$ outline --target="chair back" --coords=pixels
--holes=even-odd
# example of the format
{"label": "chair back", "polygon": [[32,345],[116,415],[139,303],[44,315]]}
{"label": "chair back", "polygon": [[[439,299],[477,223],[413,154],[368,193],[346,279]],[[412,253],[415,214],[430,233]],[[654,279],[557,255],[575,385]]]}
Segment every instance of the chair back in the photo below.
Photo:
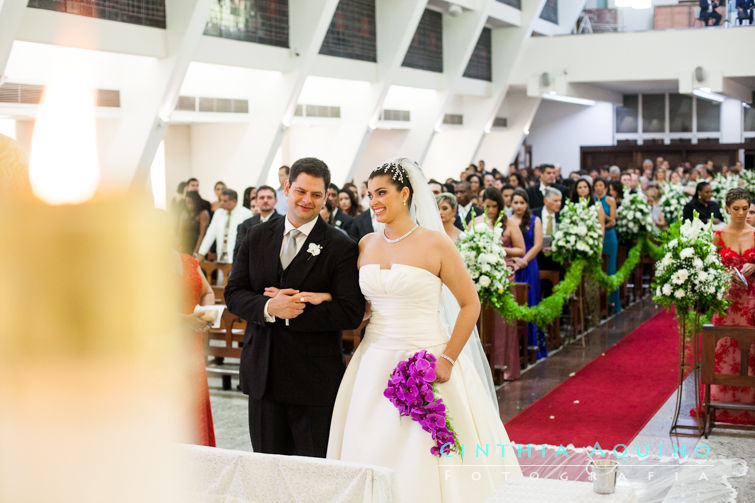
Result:
{"label": "chair back", "polygon": [[232,268],[232,264],[222,263],[212,262],[214,261],[201,260],[199,264],[209,282],[211,282],[212,275],[214,271],[222,271],[223,281],[222,286],[226,285]]}
{"label": "chair back", "polygon": [[[745,387],[755,387],[755,376],[748,374],[750,346],[755,343],[755,327],[725,326],[704,325],[702,332],[702,345],[701,378],[703,384],[709,384]],[[718,340],[729,337],[736,341],[740,350],[739,361],[739,374],[721,374],[715,373],[715,351]],[[755,403],[752,408],[755,409]]]}

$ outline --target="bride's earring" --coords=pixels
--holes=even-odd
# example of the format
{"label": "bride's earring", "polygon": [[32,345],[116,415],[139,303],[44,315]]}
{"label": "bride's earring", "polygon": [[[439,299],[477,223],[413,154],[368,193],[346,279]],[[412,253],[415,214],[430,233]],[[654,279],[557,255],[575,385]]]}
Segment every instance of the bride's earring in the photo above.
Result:
{"label": "bride's earring", "polygon": [[407,201],[405,199],[403,202],[404,207],[405,206],[407,205]]}

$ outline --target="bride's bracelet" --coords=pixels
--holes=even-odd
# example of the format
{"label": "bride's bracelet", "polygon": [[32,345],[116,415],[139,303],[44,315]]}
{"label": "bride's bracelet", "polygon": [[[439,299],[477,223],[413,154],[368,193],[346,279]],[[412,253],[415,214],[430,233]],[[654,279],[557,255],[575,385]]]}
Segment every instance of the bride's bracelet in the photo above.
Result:
{"label": "bride's bracelet", "polygon": [[439,356],[439,357],[444,359],[451,363],[452,366],[456,365],[455,364],[455,360],[443,353],[442,352]]}

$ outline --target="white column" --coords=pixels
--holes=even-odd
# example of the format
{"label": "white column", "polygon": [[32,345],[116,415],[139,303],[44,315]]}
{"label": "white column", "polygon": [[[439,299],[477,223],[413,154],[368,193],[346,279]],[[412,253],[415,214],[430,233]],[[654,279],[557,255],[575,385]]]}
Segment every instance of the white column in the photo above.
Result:
{"label": "white column", "polygon": [[371,83],[370,90],[365,98],[360,116],[354,119],[348,128],[342,128],[335,143],[339,148],[348,169],[341,178],[334,177],[334,182],[341,183],[349,180],[353,177],[384,104],[387,93],[402,63],[426,6],[428,0],[376,0],[377,80]]}
{"label": "white column", "polygon": [[12,46],[21,23],[28,0],[0,0],[0,76],[2,76],[6,67]]}
{"label": "white column", "polygon": [[443,13],[443,64],[442,87],[433,100],[418,113],[414,113],[413,126],[402,145],[400,149],[401,153],[422,163],[428,153],[433,137],[445,114],[450,101],[453,97],[453,90],[465,70],[471,55],[488,18],[490,10],[496,0],[483,0],[478,9],[466,11],[455,17]]}
{"label": "white column", "polygon": [[736,99],[726,98],[721,105],[721,134],[720,143],[741,143],[743,139],[744,116],[743,111],[742,102]]}
{"label": "white column", "polygon": [[210,0],[166,0],[166,56],[157,60],[152,68],[125,81],[121,91],[121,105],[122,115],[118,128],[106,154],[103,166],[103,178],[111,183],[118,184],[122,178],[131,177],[132,187],[149,188],[151,164],[166,131],[169,119],[177,101],[180,88],[205,27],[210,8]]}
{"label": "white column", "polygon": [[290,71],[285,72],[265,90],[259,91],[255,99],[250,101],[250,121],[233,155],[232,165],[243,163],[249,166],[249,179],[251,184],[256,179],[258,185],[266,183],[271,165],[280,146],[294,112],[298,99],[307,77],[311,72],[337,6],[339,0],[289,0],[289,43],[292,62]]}

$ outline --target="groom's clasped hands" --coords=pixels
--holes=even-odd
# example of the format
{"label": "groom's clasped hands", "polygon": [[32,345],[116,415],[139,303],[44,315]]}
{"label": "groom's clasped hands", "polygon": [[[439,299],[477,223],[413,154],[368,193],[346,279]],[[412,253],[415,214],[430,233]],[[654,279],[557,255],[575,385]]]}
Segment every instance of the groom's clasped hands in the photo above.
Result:
{"label": "groom's clasped hands", "polygon": [[328,293],[302,292],[298,290],[289,288],[284,289],[280,289],[276,287],[266,287],[263,295],[272,299],[268,306],[268,311],[270,315],[283,319],[292,319],[297,317],[304,311],[306,304],[317,305],[332,300],[332,296]]}

